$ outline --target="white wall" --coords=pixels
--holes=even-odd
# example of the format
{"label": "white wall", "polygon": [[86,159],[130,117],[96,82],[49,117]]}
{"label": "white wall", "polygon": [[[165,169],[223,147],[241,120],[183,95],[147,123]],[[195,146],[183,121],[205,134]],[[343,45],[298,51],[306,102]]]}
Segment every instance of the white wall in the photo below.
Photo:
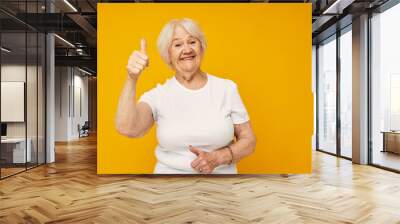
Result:
{"label": "white wall", "polygon": [[55,141],[68,141],[68,124],[69,110],[68,112],[69,104],[68,102],[69,98],[68,94],[69,92],[69,85],[70,81],[69,68],[65,67],[56,67],[55,70]]}
{"label": "white wall", "polygon": [[[83,125],[85,121],[88,121],[88,77],[86,76],[84,77],[80,75],[84,73],[79,72],[77,76],[76,71],[78,70],[75,70],[74,81],[74,98],[75,102],[74,107],[75,112],[74,115],[74,119],[72,119],[72,134],[74,137],[78,137],[79,133],[77,128],[78,124]],[[80,91],[80,93],[77,92]],[[80,107],[82,108],[77,108]],[[81,111],[78,110],[80,109]]]}
{"label": "white wall", "polygon": [[88,78],[77,69],[69,67],[56,67],[56,75],[55,108],[55,122],[56,124],[55,141],[70,141],[79,137],[78,128],[78,124],[83,125],[88,119]]}

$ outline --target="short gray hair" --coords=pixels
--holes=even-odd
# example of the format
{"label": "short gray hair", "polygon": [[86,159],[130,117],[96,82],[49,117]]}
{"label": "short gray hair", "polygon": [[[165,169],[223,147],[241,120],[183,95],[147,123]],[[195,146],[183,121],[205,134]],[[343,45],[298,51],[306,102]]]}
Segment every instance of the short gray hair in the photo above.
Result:
{"label": "short gray hair", "polygon": [[207,45],[206,40],[204,34],[196,22],[188,18],[185,18],[181,19],[174,19],[170,21],[164,26],[159,35],[157,42],[157,46],[160,54],[163,60],[169,65],[170,65],[170,60],[168,50],[171,44],[174,31],[174,30],[178,25],[182,27],[191,35],[196,38],[200,41],[203,53],[205,52]]}

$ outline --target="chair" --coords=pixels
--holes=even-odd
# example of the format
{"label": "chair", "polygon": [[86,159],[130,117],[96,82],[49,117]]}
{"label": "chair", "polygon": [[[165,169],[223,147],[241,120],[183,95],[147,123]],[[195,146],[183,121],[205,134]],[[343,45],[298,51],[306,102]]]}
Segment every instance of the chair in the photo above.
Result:
{"label": "chair", "polygon": [[89,121],[85,121],[84,125],[80,127],[80,125],[78,124],[79,138],[84,137],[90,136],[89,135],[89,130],[90,128]]}

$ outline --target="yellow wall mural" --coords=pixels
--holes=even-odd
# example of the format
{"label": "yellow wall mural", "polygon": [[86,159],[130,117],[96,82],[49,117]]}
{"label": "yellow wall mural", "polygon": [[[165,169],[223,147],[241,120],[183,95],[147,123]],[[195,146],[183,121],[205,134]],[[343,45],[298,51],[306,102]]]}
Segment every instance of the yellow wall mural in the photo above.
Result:
{"label": "yellow wall mural", "polygon": [[119,97],[127,76],[126,66],[132,51],[140,49],[140,40],[145,37],[147,44],[146,50],[150,61],[149,67],[141,74],[137,86],[136,100],[144,93],[174,76],[174,72],[162,61],[156,46],[158,36],[163,26],[172,19],[190,18],[197,22],[203,31],[208,45],[201,66],[203,71],[235,82],[241,97],[248,112],[254,132],[257,137],[257,143],[254,153],[237,163],[238,174],[292,173],[311,173],[311,141],[313,129],[313,110],[311,60],[311,4],[222,3],[168,3],[163,4],[153,3],[116,4],[100,3],[98,7],[98,170],[98,174],[152,174],[156,163],[155,150],[157,144],[156,125],[142,138],[129,138],[117,133],[115,126],[115,119]]}

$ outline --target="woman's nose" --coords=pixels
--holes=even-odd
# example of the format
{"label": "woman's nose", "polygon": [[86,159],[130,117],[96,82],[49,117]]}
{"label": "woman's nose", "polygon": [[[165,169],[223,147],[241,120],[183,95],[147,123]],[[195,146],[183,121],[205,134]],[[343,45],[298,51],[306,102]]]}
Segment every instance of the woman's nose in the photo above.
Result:
{"label": "woman's nose", "polygon": [[192,51],[193,50],[189,44],[184,44],[183,53],[191,53]]}

